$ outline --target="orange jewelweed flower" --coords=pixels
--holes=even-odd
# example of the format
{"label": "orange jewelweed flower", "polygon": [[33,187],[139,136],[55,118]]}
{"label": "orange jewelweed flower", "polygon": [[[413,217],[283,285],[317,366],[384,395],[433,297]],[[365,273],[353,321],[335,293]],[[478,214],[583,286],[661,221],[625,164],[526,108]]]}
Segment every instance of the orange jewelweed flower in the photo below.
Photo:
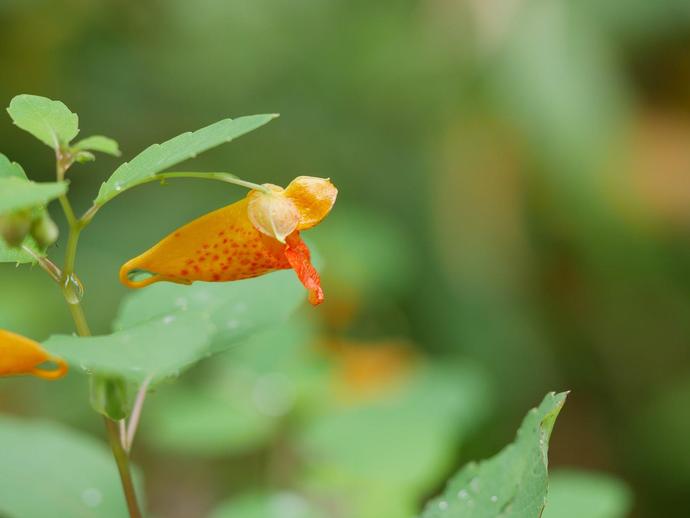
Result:
{"label": "orange jewelweed flower", "polygon": [[[0,376],[25,375],[33,375],[44,379],[53,380],[60,378],[67,373],[68,367],[65,361],[47,352],[39,343],[14,333],[0,329]],[[57,368],[50,370],[43,369],[38,366],[45,362],[54,362]]]}
{"label": "orange jewelweed flower", "polygon": [[368,401],[389,396],[405,385],[412,377],[415,372],[422,364],[409,343],[392,339],[372,342],[361,342],[337,339],[323,342],[322,345],[333,363],[333,381],[337,397],[344,402],[355,403]]}
{"label": "orange jewelweed flower", "polygon": [[[176,230],[147,251],[124,264],[120,271],[120,282],[131,288],[140,288],[162,280],[189,285],[195,281],[217,282],[230,281],[256,277],[273,271],[292,268],[309,292],[309,300],[315,306],[324,300],[319,275],[311,263],[309,250],[300,237],[300,231],[313,227],[323,220],[330,211],[337,197],[337,189],[328,179],[300,176],[291,182],[286,189],[266,183],[267,192],[253,190],[242,200],[203,216]],[[151,276],[135,281],[130,277],[138,272],[148,272]]]}

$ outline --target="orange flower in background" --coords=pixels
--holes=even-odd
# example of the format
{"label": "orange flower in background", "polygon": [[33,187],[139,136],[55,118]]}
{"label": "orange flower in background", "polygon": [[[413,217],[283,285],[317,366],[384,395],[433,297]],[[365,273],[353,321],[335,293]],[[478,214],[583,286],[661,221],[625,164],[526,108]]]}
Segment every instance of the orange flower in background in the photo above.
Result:
{"label": "orange flower in background", "polygon": [[337,396],[343,401],[354,403],[366,401],[389,395],[408,381],[415,370],[420,364],[419,359],[410,345],[404,342],[395,340],[384,340],[372,342],[362,342],[340,339],[333,339],[322,343],[324,349],[332,359],[335,367],[333,380]]}
{"label": "orange flower in background", "polygon": [[[33,375],[44,379],[53,380],[60,378],[67,373],[68,367],[65,361],[48,353],[37,342],[11,332],[0,329],[0,376],[25,375]],[[55,369],[47,370],[38,367],[45,362],[52,362],[57,365]]]}
{"label": "orange flower in background", "polygon": [[[311,263],[309,250],[300,237],[300,231],[313,227],[326,217],[336,200],[337,190],[328,179],[301,176],[292,181],[286,189],[266,183],[267,192],[253,190],[244,199],[205,215],[178,229],[147,251],[124,264],[120,271],[120,281],[130,288],[142,288],[160,280],[186,284],[196,281],[216,282],[232,281],[260,276],[273,271],[292,268],[309,292],[309,300],[314,306],[324,300],[319,275]],[[133,281],[132,276],[140,272],[149,273],[149,277]]]}

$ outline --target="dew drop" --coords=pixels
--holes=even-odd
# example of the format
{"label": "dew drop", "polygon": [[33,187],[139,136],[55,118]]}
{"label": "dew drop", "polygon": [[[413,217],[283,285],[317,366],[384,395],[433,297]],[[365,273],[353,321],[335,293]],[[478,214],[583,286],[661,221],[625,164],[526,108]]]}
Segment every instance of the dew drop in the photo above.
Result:
{"label": "dew drop", "polygon": [[282,492],[275,495],[270,502],[270,516],[290,518],[295,518],[307,515],[310,507],[308,501],[300,495],[289,492]]}
{"label": "dew drop", "polygon": [[468,492],[464,489],[460,490],[457,495],[459,499],[464,500],[468,498]]}
{"label": "dew drop", "polygon": [[480,492],[480,480],[476,477],[470,481],[470,487],[473,492],[478,493]]}
{"label": "dew drop", "polygon": [[166,324],[171,324],[175,319],[175,317],[171,315],[168,315],[163,318],[163,323]]}
{"label": "dew drop", "polygon": [[103,497],[101,491],[95,488],[87,488],[81,493],[81,498],[85,505],[92,508],[98,507],[102,502]]}
{"label": "dew drop", "polygon": [[231,319],[233,320],[229,320],[226,324],[226,328],[229,330],[233,330],[238,328],[239,327],[239,323],[237,320]]}
{"label": "dew drop", "polygon": [[65,281],[63,287],[63,291],[65,298],[68,303],[73,305],[79,303],[82,299],[84,294],[84,290],[83,285],[80,280],[76,275],[77,274],[72,273]]}
{"label": "dew drop", "polygon": [[498,497],[495,495],[494,495],[490,497],[491,502],[497,503],[496,502],[498,501]]}
{"label": "dew drop", "polygon": [[443,500],[439,502],[438,506],[441,511],[446,511],[444,510],[448,509],[448,502],[447,502]]}

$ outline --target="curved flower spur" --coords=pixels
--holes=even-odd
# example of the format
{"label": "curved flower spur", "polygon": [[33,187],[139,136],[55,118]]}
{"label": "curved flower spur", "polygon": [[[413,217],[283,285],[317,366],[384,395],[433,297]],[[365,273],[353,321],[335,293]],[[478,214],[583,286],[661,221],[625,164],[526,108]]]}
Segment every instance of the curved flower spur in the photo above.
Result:
{"label": "curved flower spur", "polygon": [[[314,306],[324,301],[319,275],[311,263],[309,250],[300,237],[300,231],[311,228],[323,220],[330,211],[337,197],[337,189],[328,179],[300,176],[291,182],[286,189],[270,184],[265,184],[266,191],[252,190],[244,199],[205,215],[176,230],[147,251],[124,264],[120,271],[120,282],[131,288],[141,288],[162,280],[189,285],[195,281],[218,282],[233,281],[255,277],[274,271],[292,268],[309,292],[309,300]],[[139,273],[149,273],[148,277],[135,280]]]}
{"label": "curved flower spur", "polygon": [[[49,380],[59,379],[67,373],[68,367],[65,361],[58,357],[52,355],[42,348],[40,344],[27,338],[9,331],[0,329],[0,376],[30,375]],[[55,364],[55,369],[45,369],[40,366],[48,361]]]}

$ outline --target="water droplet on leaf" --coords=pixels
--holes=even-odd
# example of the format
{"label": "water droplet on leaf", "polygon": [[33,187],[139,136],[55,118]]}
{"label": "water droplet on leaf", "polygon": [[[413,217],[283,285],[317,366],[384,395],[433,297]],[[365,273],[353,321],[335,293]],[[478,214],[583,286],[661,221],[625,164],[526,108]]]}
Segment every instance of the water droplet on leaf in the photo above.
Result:
{"label": "water droplet on leaf", "polygon": [[232,330],[233,330],[239,327],[239,323],[238,321],[233,319],[234,320],[229,320],[226,324],[227,329]]}
{"label": "water droplet on leaf", "polygon": [[103,498],[101,491],[95,488],[87,488],[81,493],[81,498],[85,505],[93,508],[98,507],[101,503]]}

